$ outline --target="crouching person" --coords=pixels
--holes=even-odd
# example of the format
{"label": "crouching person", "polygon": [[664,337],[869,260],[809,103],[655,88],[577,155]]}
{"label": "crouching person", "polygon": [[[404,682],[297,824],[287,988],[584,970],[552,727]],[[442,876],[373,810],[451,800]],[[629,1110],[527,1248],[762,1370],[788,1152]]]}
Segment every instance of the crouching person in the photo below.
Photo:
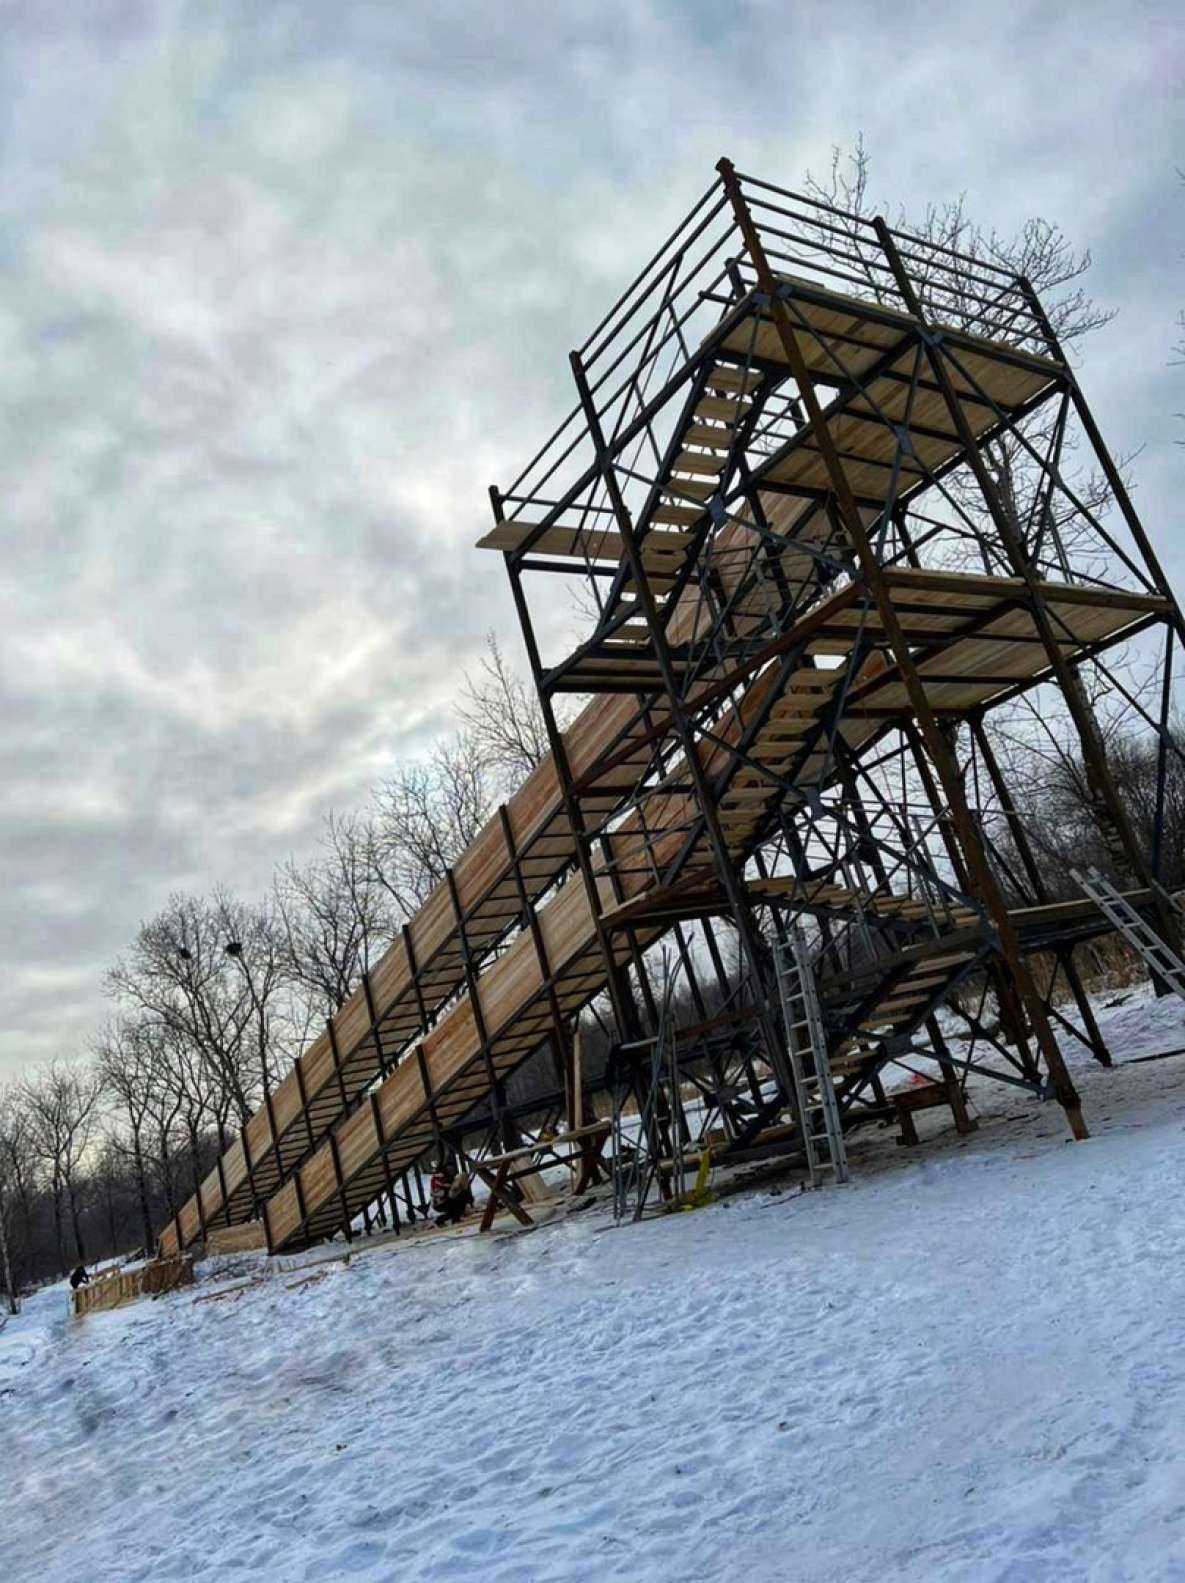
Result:
{"label": "crouching person", "polygon": [[442,1163],[430,1181],[430,1191],[432,1204],[438,1226],[457,1223],[474,1201],[468,1178],[457,1171],[455,1166],[448,1162]]}

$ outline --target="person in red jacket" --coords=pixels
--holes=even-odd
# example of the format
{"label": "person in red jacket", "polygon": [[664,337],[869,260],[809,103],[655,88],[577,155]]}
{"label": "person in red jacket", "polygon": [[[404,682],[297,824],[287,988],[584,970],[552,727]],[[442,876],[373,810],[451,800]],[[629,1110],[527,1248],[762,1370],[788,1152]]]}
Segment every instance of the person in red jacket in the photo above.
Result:
{"label": "person in red jacket", "polygon": [[438,1226],[457,1223],[473,1203],[473,1196],[467,1177],[458,1173],[452,1162],[443,1162],[430,1179],[430,1191],[432,1204]]}

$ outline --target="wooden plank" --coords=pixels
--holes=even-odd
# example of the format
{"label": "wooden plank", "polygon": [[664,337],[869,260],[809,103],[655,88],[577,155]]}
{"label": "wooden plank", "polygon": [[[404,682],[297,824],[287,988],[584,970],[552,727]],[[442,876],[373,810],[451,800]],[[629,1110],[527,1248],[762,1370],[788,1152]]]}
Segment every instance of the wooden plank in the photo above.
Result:
{"label": "wooden plank", "polygon": [[722,453],[731,450],[734,439],[732,429],[697,423],[690,426],[684,436],[684,443],[699,446]]}
{"label": "wooden plank", "polygon": [[193,1265],[187,1258],[156,1259],[129,1270],[114,1270],[100,1275],[91,1284],[78,1287],[71,1292],[71,1310],[74,1316],[80,1318],[90,1313],[112,1309],[136,1300],[145,1295],[155,1295],[193,1284]]}
{"label": "wooden plank", "polygon": [[695,415],[697,419],[719,420],[733,425],[742,416],[751,410],[752,405],[749,401],[710,396],[705,396],[696,404]]}
{"label": "wooden plank", "polygon": [[[700,507],[682,506],[663,503],[654,508],[651,519],[655,523],[683,526],[694,526],[704,520],[704,509]],[[648,541],[644,541],[647,549],[652,549],[653,545]]]}
{"label": "wooden plank", "polygon": [[211,1228],[206,1239],[206,1254],[220,1256],[264,1249],[267,1245],[263,1221],[252,1220],[242,1223]]}
{"label": "wooden plank", "polygon": [[719,458],[695,451],[684,451],[679,454],[674,463],[674,471],[680,473],[693,473],[718,478],[721,471],[722,464]]}
{"label": "wooden plank", "polygon": [[[544,528],[532,544],[530,553],[595,561],[620,559],[622,549],[620,536],[615,528],[570,527],[557,525]],[[516,550],[538,529],[538,524],[516,521],[508,521],[499,524],[479,540],[476,547],[504,552]]]}
{"label": "wooden plank", "polygon": [[716,364],[708,375],[706,383],[709,388],[737,393],[747,394],[760,386],[765,376],[756,370],[745,370],[729,364]]}
{"label": "wooden plank", "polygon": [[674,500],[690,495],[698,500],[706,500],[716,492],[718,485],[715,480],[698,477],[682,477],[672,474],[669,484],[664,487],[664,494]]}

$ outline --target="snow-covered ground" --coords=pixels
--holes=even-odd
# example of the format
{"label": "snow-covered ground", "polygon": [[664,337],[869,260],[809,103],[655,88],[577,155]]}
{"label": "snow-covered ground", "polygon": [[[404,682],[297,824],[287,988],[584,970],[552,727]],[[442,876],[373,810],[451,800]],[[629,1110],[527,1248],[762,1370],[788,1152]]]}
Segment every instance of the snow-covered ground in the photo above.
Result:
{"label": "snow-covered ground", "polygon": [[[808,1195],[763,1189],[690,1213],[614,1230],[601,1206],[522,1235],[441,1237],[371,1249],[346,1262],[290,1263],[247,1285],[227,1271],[177,1295],[72,1323],[61,1288],[42,1293],[0,1335],[0,1577],[9,1583],[79,1579],[445,1580],[648,1580],[1185,1579],[1185,1220],[1185,1057],[1102,1070],[1075,1056],[1093,1140],[1069,1144],[1059,1110],[1000,1088],[976,1088],[981,1130],[959,1139],[938,1111],[921,1115],[922,1150],[898,1150],[884,1131],[853,1146],[854,1182]],[[1185,1007],[1136,994],[1103,1014],[1123,1058],[1185,1044]]]}

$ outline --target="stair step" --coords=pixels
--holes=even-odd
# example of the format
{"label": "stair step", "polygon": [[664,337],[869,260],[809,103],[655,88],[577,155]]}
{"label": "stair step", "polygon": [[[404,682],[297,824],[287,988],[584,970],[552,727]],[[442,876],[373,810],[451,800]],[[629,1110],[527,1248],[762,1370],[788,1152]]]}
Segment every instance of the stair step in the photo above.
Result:
{"label": "stair step", "polygon": [[702,446],[723,453],[730,451],[734,438],[732,429],[717,425],[694,423],[688,429],[684,437],[687,443]]}
{"label": "stair step", "polygon": [[682,473],[693,473],[710,476],[714,478],[720,476],[721,464],[718,459],[693,451],[683,451],[676,459],[673,465],[675,471]]}
{"label": "stair step", "polygon": [[654,510],[651,520],[658,523],[667,523],[689,527],[702,522],[705,513],[702,508],[661,504]]}
{"label": "stair step", "polygon": [[663,492],[671,496],[690,495],[700,499],[706,500],[716,493],[718,486],[715,480],[698,477],[685,477],[673,476]]}
{"label": "stair step", "polygon": [[661,534],[648,534],[642,543],[642,555],[643,563],[648,569],[653,566],[663,571],[670,571],[686,556],[687,546],[682,535]]}
{"label": "stair step", "polygon": [[705,396],[697,403],[694,414],[697,419],[719,420],[732,424],[752,409],[752,403],[745,400],[711,396]]}
{"label": "stair step", "polygon": [[709,388],[734,392],[747,393],[759,387],[765,376],[757,370],[744,370],[731,365],[721,364],[714,367],[706,382]]}

